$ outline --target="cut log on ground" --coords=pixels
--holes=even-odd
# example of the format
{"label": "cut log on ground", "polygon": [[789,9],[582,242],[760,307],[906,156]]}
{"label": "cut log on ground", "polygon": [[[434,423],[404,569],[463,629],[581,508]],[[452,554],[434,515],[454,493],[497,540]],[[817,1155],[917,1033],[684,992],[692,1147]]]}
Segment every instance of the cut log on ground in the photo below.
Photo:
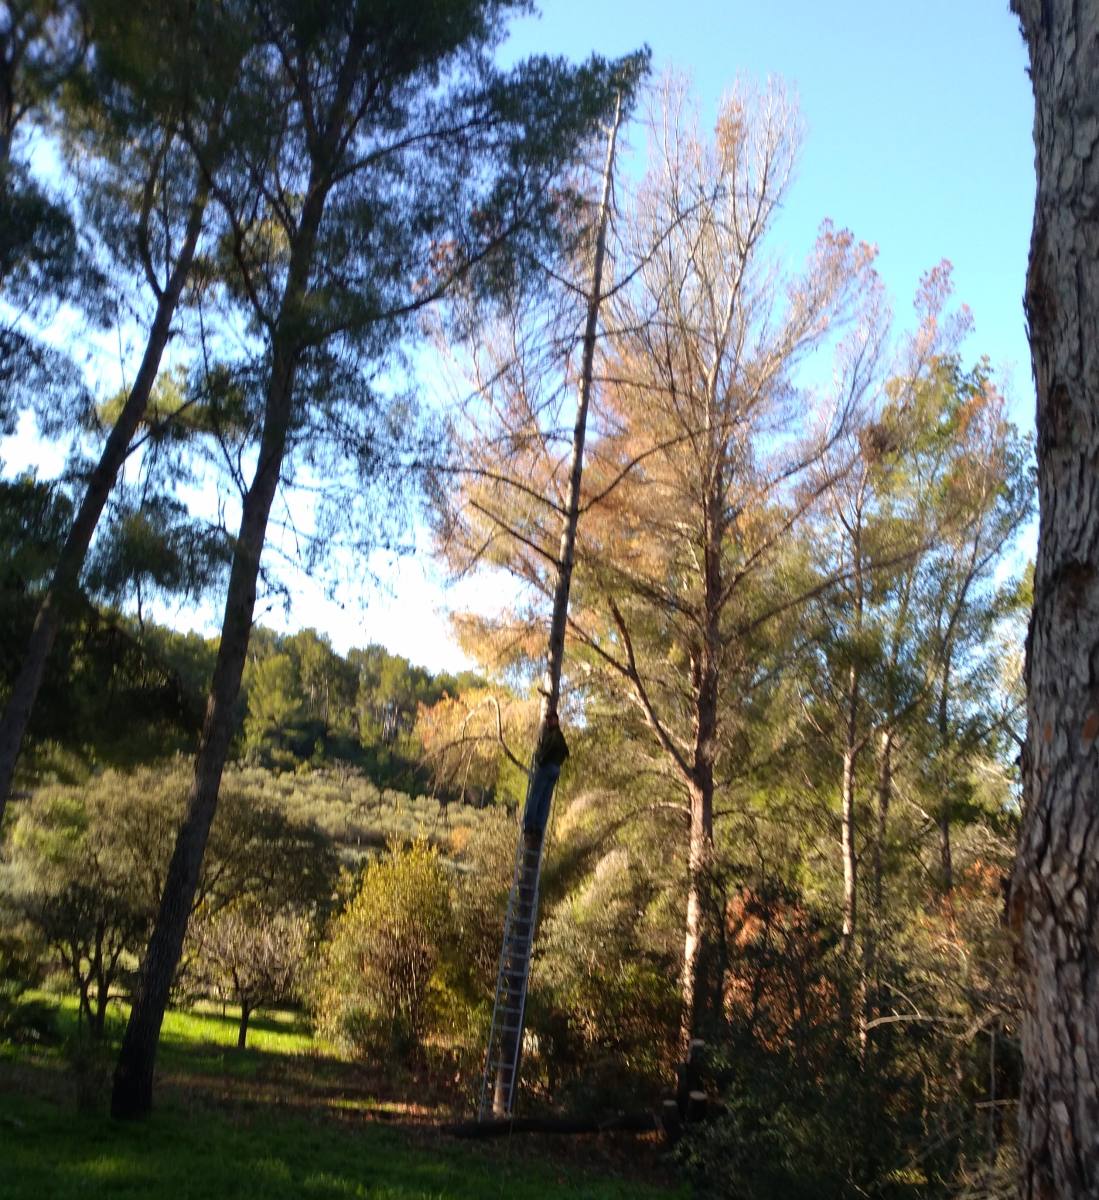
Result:
{"label": "cut log on ground", "polygon": [[490,1138],[519,1133],[538,1133],[575,1135],[609,1132],[649,1132],[662,1130],[660,1118],[651,1111],[636,1113],[622,1113],[599,1118],[535,1117],[464,1122],[441,1126],[443,1132],[462,1138]]}

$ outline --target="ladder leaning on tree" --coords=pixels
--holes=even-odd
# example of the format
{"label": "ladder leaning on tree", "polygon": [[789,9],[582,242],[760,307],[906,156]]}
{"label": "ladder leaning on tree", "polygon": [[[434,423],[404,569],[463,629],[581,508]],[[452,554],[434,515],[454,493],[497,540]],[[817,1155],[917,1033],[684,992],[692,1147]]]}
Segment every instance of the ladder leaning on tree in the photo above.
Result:
{"label": "ladder leaning on tree", "polygon": [[[478,1116],[485,1119],[491,1093],[493,1117],[511,1117],[521,1058],[525,1007],[536,922],[544,833],[544,827],[535,833],[520,832],[504,929],[491,1028]],[[609,133],[583,341],[581,372],[569,474],[567,505],[563,518],[544,680],[539,738],[545,728],[547,715],[557,710],[579,509],[585,433],[592,386],[594,351],[599,314],[616,141],[621,119],[621,95]],[[532,761],[527,791],[529,800],[535,766]]]}
{"label": "ladder leaning on tree", "polygon": [[488,1115],[511,1115],[518,1075],[531,954],[537,915],[544,834],[536,831],[519,837],[505,921],[502,947],[499,962],[492,1021],[477,1119],[484,1121]]}

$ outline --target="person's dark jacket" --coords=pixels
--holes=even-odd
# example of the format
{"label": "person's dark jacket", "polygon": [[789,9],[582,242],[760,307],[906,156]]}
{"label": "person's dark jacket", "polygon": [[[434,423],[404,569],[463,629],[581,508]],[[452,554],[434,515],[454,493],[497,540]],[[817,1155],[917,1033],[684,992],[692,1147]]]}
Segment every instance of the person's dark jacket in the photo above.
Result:
{"label": "person's dark jacket", "polygon": [[540,767],[550,764],[560,766],[569,755],[569,750],[563,734],[559,726],[545,726],[535,751],[535,764]]}

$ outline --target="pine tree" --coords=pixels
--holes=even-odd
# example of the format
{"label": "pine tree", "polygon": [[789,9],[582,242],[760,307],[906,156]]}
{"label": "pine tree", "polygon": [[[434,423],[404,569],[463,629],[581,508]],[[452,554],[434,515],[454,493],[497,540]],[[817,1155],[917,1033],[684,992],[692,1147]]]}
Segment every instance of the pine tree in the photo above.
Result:
{"label": "pine tree", "polygon": [[255,469],[244,491],[217,660],[189,799],[116,1070],[111,1110],[118,1116],[138,1116],[149,1111],[157,1041],[227,757],[255,605],[260,566],[272,505],[289,456],[309,439],[337,436],[364,461],[381,424],[376,399],[364,385],[363,371],[397,348],[412,316],[463,276],[487,293],[515,267],[524,245],[536,244],[555,228],[554,208],[565,197],[551,185],[612,98],[620,71],[597,60],[579,71],[554,60],[534,60],[506,74],[495,69],[488,56],[513,5],[485,0],[440,5],[362,0],[321,8],[297,0],[255,0],[256,33],[272,53],[257,58],[250,94],[267,96],[254,136],[234,146],[233,166],[240,178],[260,184],[250,202],[218,189],[225,225],[226,268],[249,321],[265,343],[258,377]]}

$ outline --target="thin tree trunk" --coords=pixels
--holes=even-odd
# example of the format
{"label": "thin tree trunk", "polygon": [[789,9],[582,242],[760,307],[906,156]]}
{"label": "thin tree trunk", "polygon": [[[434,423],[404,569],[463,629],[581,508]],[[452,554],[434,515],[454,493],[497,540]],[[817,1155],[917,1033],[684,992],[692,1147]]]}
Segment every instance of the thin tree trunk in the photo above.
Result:
{"label": "thin tree trunk", "polygon": [[242,1050],[246,1048],[246,1041],[250,1016],[252,1010],[249,1006],[242,1002],[241,1007],[241,1015],[238,1028],[237,1049]]}
{"label": "thin tree trunk", "polygon": [[[866,741],[860,734],[860,717],[862,705],[860,669],[858,659],[852,658],[844,696],[841,796],[841,852],[843,863],[843,892],[841,948],[845,962],[852,968],[853,990],[849,993],[845,984],[843,1004],[845,1023],[856,1035],[860,1056],[865,1057],[868,1035],[866,1027],[867,981],[865,957],[856,954],[858,926],[857,775],[858,761]],[[866,482],[863,478],[855,495],[854,521],[850,528],[853,578],[852,652],[857,655],[861,654],[865,596],[864,561],[862,549],[862,524]]]}
{"label": "thin tree trunk", "polygon": [[689,779],[690,815],[686,927],[680,989],[681,993],[680,1051],[685,1061],[690,1057],[691,1040],[703,1034],[717,988],[714,978],[718,941],[718,920],[725,920],[724,908],[718,913],[715,872],[716,860],[713,823],[714,769],[717,748],[722,648],[720,621],[725,588],[722,555],[726,530],[725,495],[725,470],[721,434],[714,435],[721,422],[713,421],[717,372],[716,363],[709,376],[704,411],[705,463],[703,519],[703,575],[702,642],[691,668],[695,702],[694,756]]}
{"label": "thin tree trunk", "polygon": [[202,184],[193,201],[183,242],[169,281],[159,299],[144,354],[135,381],[90,478],[37,615],[18,674],[0,722],[0,816],[2,820],[20,749],[57,633],[70,612],[93,534],[147,407],[185,283],[189,275],[202,226],[207,200],[207,188]]}
{"label": "thin tree trunk", "polygon": [[[621,99],[619,95],[608,142],[584,334],[579,391],[570,464],[568,493],[557,558],[557,569],[544,675],[539,729],[535,739],[540,739],[549,712],[556,711],[558,705],[579,512],[586,425],[592,387],[595,344],[602,297],[602,280],[617,134],[621,118]],[[513,1098],[518,1074],[518,1064],[513,1079],[509,1066],[500,1065],[494,1086],[493,1113],[497,1118],[507,1115],[509,1101]],[[501,1063],[519,1062],[514,1050],[522,1037],[522,1028],[506,1035],[502,1041]],[[532,886],[535,880],[521,880],[521,885]],[[535,838],[534,834],[521,833],[520,837]],[[509,1001],[518,994],[511,991]]]}
{"label": "thin tree trunk", "polygon": [[96,1006],[92,1031],[95,1041],[102,1041],[109,999],[109,987],[100,981],[97,988]]}
{"label": "thin tree trunk", "polygon": [[950,673],[950,650],[948,645],[945,654],[938,707],[939,763],[940,794],[939,821],[941,887],[944,895],[949,901],[953,888],[953,878],[951,832],[952,806],[950,773],[946,766],[950,750],[949,739],[948,705]]}
{"label": "thin tree trunk", "polygon": [[853,948],[857,921],[856,785],[856,771],[859,748],[858,742],[859,676],[853,665],[849,671],[848,683],[845,701],[841,807],[841,845],[844,878],[842,920],[842,945],[844,954],[849,956]]}
{"label": "thin tree trunk", "polygon": [[886,727],[880,734],[879,767],[877,794],[876,828],[873,851],[872,870],[872,898],[875,919],[880,922],[883,913],[884,895],[884,857],[888,831],[888,819],[892,796],[892,761],[894,737],[894,729]]}
{"label": "thin tree trunk", "polygon": [[1096,0],[1012,0],[1027,39],[1036,104],[1037,197],[1025,299],[1037,393],[1037,447],[1040,525],[1027,660],[1028,726],[1023,758],[1024,812],[1009,907],[1012,927],[1017,931],[1024,998],[1022,1032],[1024,1068],[1019,1114],[1020,1195],[1026,1200],[1060,1200],[1099,1196],[1099,719],[1099,392],[1099,4]]}
{"label": "thin tree trunk", "polygon": [[309,275],[326,193],[314,186],[307,201],[292,256],[273,340],[272,364],[256,471],[244,501],[227,594],[218,653],[185,817],[169,865],[158,914],[142,968],[138,989],[122,1044],[114,1079],[112,1115],[125,1118],[145,1116],[151,1109],[153,1076],[159,1032],[181,953],[209,832],[216,811],[220,784],[234,728],[234,715],[250,638],[260,564],[269,516],[280,477],[291,416],[296,367],[296,332],[307,293]]}
{"label": "thin tree trunk", "polygon": [[714,854],[713,827],[713,787],[711,774],[708,788],[705,780],[693,784],[690,790],[690,839],[688,857],[688,883],[684,949],[680,985],[681,1006],[680,1049],[685,1059],[692,1039],[699,1034],[705,1016],[708,970],[715,940],[713,882]]}
{"label": "thin tree trunk", "polygon": [[864,922],[863,967],[863,994],[859,1032],[860,1052],[864,1060],[869,1048],[868,1025],[877,1013],[878,991],[876,984],[877,954],[884,914],[884,859],[888,825],[888,816],[892,795],[892,758],[894,731],[887,726],[880,733],[877,792],[876,826],[872,847],[871,870],[871,911],[868,920]]}
{"label": "thin tree trunk", "polygon": [[594,254],[583,341],[580,383],[570,463],[568,494],[557,559],[557,572],[547,650],[547,663],[543,681],[543,716],[558,705],[579,512],[587,418],[592,388],[595,345],[603,290],[603,271],[617,135],[621,118],[621,96],[619,96],[608,141]]}
{"label": "thin tree trunk", "polygon": [[[862,745],[859,734],[859,723],[861,700],[861,680],[857,663],[852,660],[844,696],[841,801],[841,848],[844,878],[841,941],[843,955],[850,960],[854,948],[858,915],[857,891],[858,869],[856,834],[856,772]],[[851,648],[857,653],[862,632],[865,591],[863,572],[862,527],[865,479],[856,493],[854,519],[850,527],[853,594],[852,632],[856,644]]]}

